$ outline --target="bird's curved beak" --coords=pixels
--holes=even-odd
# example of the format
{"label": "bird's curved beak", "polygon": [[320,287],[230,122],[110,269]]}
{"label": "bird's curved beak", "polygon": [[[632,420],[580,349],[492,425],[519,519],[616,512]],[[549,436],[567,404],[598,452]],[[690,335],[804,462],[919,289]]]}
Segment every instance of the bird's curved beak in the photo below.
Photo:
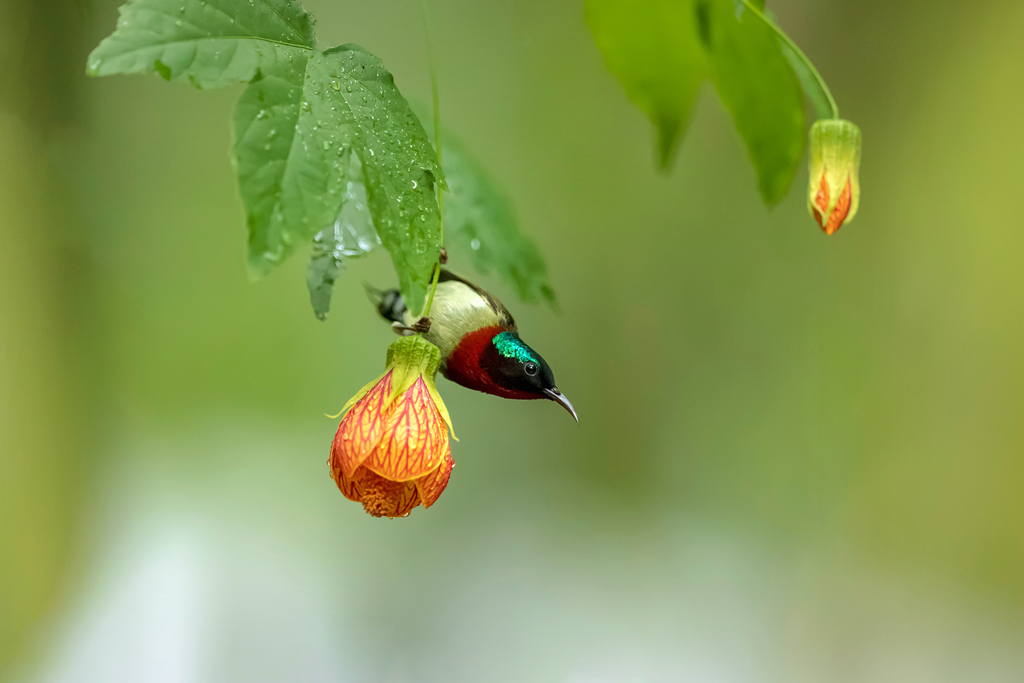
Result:
{"label": "bird's curved beak", "polygon": [[556,387],[552,387],[552,388],[544,390],[544,393],[552,400],[558,403],[563,407],[571,414],[578,424],[579,422],[577,414],[571,403]]}

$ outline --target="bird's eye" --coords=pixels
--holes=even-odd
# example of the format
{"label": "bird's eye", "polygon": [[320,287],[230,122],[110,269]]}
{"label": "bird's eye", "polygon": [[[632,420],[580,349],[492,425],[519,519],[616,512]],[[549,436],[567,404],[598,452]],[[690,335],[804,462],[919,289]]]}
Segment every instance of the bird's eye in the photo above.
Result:
{"label": "bird's eye", "polygon": [[537,364],[531,361],[524,364],[524,369],[527,374],[531,376],[536,375],[538,368]]}

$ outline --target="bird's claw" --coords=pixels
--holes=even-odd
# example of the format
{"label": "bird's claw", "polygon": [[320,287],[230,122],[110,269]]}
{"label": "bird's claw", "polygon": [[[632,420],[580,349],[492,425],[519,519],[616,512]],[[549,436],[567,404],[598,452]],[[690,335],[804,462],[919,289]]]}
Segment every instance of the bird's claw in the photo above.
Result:
{"label": "bird's claw", "polygon": [[402,336],[408,336],[414,334],[424,334],[428,333],[431,327],[431,320],[427,317],[420,317],[411,327],[395,322],[392,323],[392,328],[395,333]]}
{"label": "bird's claw", "polygon": [[410,336],[416,333],[416,330],[410,327],[404,325],[398,322],[393,322],[391,327],[394,333],[400,336]]}

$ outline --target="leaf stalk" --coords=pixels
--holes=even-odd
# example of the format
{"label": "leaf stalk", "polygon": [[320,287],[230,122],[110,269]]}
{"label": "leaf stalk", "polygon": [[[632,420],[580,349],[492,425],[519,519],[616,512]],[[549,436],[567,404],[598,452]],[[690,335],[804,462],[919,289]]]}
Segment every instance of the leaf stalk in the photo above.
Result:
{"label": "leaf stalk", "polygon": [[831,116],[834,120],[839,118],[839,112],[837,104],[823,78],[810,60],[794,41],[749,0],[740,0],[742,4],[771,29],[784,44],[789,47],[812,76],[824,95],[831,111]]}
{"label": "leaf stalk", "polygon": [[[443,175],[441,129],[440,120],[439,91],[432,37],[426,0],[423,0],[422,4],[429,62],[433,104],[433,120],[434,134],[438,167]],[[440,256],[435,266],[430,291],[422,313],[420,317],[424,318],[429,316],[439,280],[441,263]],[[443,207],[444,191],[441,182],[437,182],[436,186],[439,215],[439,246],[444,247],[444,211]]]}

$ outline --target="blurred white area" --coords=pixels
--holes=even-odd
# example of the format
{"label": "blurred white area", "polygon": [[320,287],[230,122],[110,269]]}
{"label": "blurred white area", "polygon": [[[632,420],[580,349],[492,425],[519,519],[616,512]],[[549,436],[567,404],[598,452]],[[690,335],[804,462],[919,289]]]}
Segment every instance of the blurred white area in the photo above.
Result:
{"label": "blurred white area", "polygon": [[206,526],[182,510],[181,515],[150,519],[138,532],[132,546],[119,553],[79,614],[73,618],[54,661],[41,680],[57,683],[84,681],[172,683],[188,681],[332,681],[343,680],[327,605],[318,599],[316,588],[323,582],[309,580],[304,564],[287,561],[280,548],[267,547],[243,528],[218,527],[217,520]]}
{"label": "blurred white area", "polygon": [[[476,503],[459,468],[439,506],[396,521],[371,519],[337,493],[308,430],[244,430],[171,443],[133,443],[96,493],[94,540],[74,606],[45,639],[32,683],[225,683],[355,681],[362,683],[544,682],[587,683],[752,683],[764,681],[908,682],[1018,682],[1024,679],[1024,631],[1019,615],[1000,614],[997,606],[950,602],[951,587],[881,579],[829,548],[808,548],[785,555],[804,558],[796,565],[781,563],[747,540],[683,517],[612,532],[602,520],[582,520],[557,538],[541,501],[527,509],[507,509],[494,480],[496,506],[481,520],[463,509]],[[485,466],[469,461],[462,470]]]}

